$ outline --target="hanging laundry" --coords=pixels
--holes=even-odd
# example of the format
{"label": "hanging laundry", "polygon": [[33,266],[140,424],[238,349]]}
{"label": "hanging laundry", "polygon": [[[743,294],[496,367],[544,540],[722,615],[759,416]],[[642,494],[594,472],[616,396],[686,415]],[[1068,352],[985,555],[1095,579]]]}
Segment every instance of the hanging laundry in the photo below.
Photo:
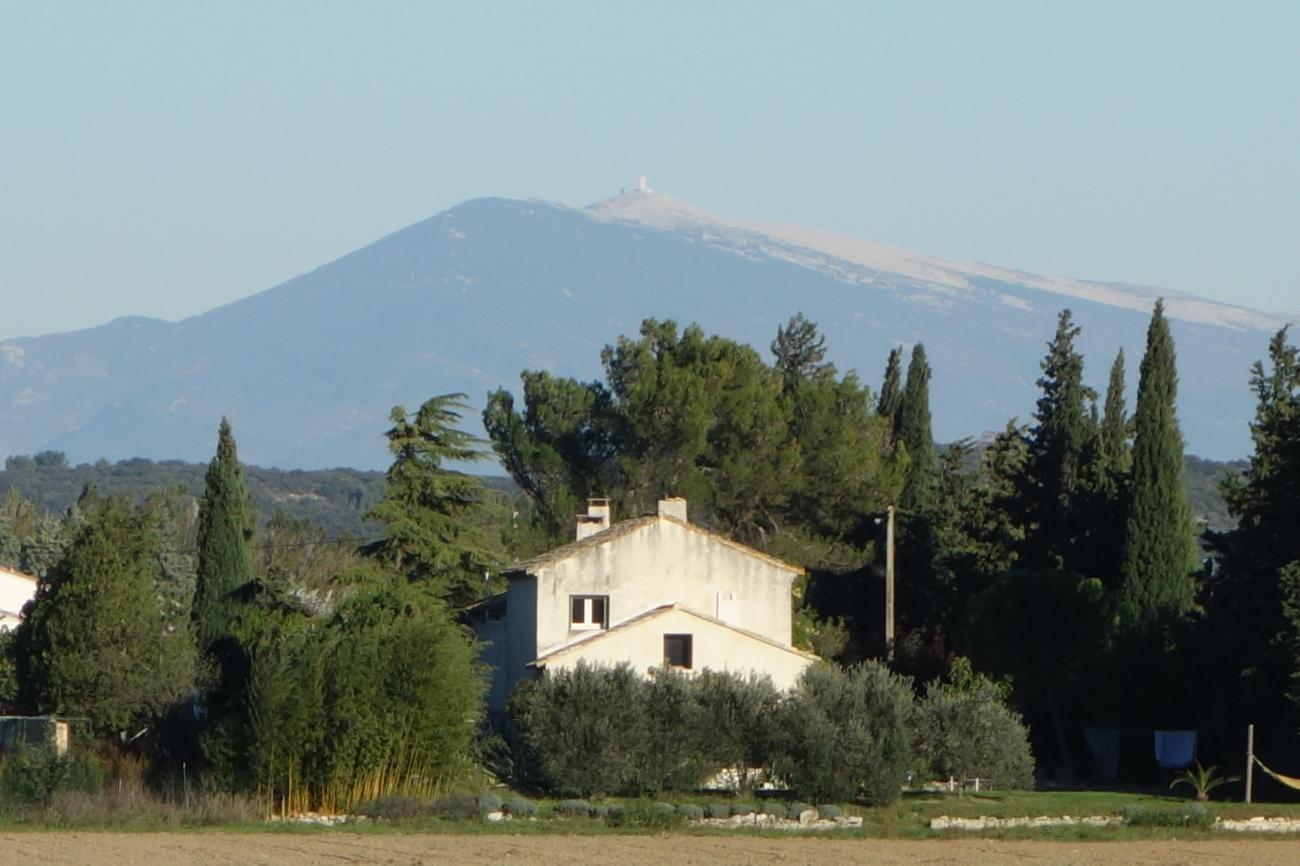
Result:
{"label": "hanging laundry", "polygon": [[1196,758],[1197,731],[1154,731],[1154,747],[1156,762],[1162,767],[1168,769],[1180,769],[1190,766]]}
{"label": "hanging laundry", "polygon": [[1087,727],[1084,730],[1084,737],[1096,766],[1098,777],[1104,781],[1114,781],[1118,775],[1120,752],[1120,731],[1116,729]]}

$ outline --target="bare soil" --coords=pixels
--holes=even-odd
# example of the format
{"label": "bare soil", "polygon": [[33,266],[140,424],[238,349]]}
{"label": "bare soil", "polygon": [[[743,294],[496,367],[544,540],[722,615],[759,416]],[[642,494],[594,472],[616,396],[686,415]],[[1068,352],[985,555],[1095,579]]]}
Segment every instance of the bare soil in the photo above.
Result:
{"label": "bare soil", "polygon": [[1243,863],[1271,866],[1300,864],[1300,839],[1222,839],[1181,841],[1067,842],[976,839],[922,840],[709,837],[687,836],[429,835],[226,833],[0,832],[0,863],[81,866],[223,866],[227,864],[271,864],[289,866],[325,864],[403,866],[511,866],[515,864],[559,864],[563,866],[625,866],[668,863],[685,866],[862,864],[868,866],[926,866],[1014,864],[1069,866],[1092,864],[1123,866],[1219,866]]}

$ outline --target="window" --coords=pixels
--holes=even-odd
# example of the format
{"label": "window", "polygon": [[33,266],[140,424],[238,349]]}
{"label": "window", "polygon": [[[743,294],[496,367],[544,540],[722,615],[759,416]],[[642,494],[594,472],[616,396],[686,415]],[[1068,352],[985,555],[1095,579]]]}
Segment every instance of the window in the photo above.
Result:
{"label": "window", "polygon": [[665,666],[670,667],[688,669],[692,669],[693,643],[693,636],[688,634],[665,634],[663,654]]}
{"label": "window", "polygon": [[575,595],[571,597],[571,629],[604,629],[608,627],[608,596],[597,596]]}

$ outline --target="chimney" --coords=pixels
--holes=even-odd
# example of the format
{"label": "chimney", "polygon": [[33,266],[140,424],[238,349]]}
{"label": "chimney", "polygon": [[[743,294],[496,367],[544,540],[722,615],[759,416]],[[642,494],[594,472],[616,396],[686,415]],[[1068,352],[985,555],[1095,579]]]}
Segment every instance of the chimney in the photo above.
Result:
{"label": "chimney", "polygon": [[688,522],[687,513],[687,500],[680,497],[670,497],[658,500],[658,515],[661,517],[670,517],[685,523]]}
{"label": "chimney", "polygon": [[587,500],[587,512],[577,516],[575,540],[580,540],[610,527],[612,511],[610,501],[604,498],[592,498]]}

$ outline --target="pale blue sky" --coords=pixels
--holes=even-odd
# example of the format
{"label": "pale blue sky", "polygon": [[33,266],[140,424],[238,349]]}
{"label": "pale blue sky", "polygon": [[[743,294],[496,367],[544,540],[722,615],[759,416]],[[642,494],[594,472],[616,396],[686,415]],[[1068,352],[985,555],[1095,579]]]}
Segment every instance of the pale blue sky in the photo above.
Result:
{"label": "pale blue sky", "polygon": [[532,195],[579,206],[612,194],[644,172],[658,189],[725,215],[801,222],[949,258],[971,258],[1039,272],[1149,284],[1271,310],[1300,308],[1300,3],[1028,2],[650,3],[0,2],[0,338],[84,327],[127,313],[179,318],[255,292],[471,197]]}

